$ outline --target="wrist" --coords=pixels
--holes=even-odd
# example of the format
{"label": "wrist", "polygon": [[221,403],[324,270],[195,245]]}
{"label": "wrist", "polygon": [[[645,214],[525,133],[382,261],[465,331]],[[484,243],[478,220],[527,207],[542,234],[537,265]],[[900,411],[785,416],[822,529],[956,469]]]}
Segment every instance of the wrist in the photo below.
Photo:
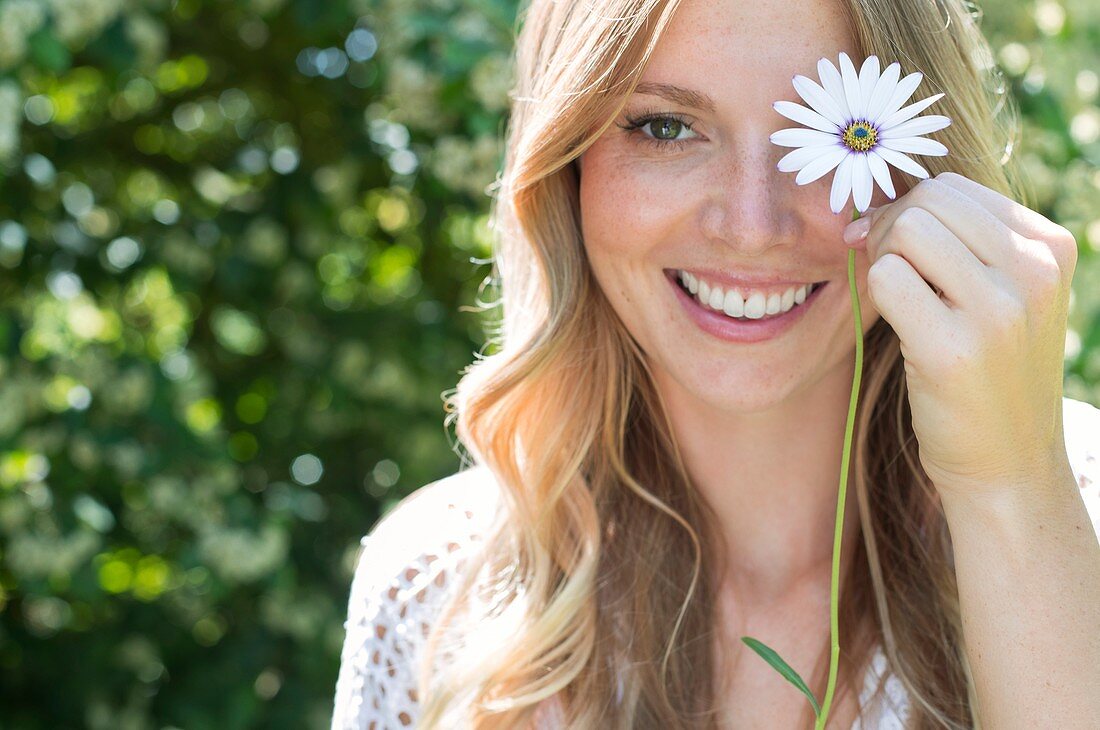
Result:
{"label": "wrist", "polygon": [[1067,456],[1063,451],[1059,456],[1044,461],[1045,465],[1028,473],[1010,477],[990,478],[984,481],[972,480],[967,483],[955,482],[935,483],[947,523],[986,524],[1008,526],[1033,522],[1044,514],[1080,498],[1075,491],[1076,481]]}

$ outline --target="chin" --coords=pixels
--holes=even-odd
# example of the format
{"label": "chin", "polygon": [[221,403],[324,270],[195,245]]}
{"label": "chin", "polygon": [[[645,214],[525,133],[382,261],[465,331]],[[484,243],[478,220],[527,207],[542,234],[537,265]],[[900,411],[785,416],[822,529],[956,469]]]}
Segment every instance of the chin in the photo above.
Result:
{"label": "chin", "polygon": [[736,413],[749,413],[766,411],[789,397],[792,384],[797,383],[798,375],[794,370],[782,370],[764,363],[734,363],[728,360],[705,363],[697,361],[692,368],[681,361],[671,368],[664,365],[654,369],[660,385],[666,394],[671,386],[679,398],[686,396],[717,411]]}

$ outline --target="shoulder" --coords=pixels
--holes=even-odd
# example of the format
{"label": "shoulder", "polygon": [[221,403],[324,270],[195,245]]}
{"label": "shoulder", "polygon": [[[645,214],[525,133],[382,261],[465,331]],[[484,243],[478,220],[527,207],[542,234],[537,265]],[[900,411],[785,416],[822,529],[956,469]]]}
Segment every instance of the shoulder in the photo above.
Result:
{"label": "shoulder", "polygon": [[390,509],[361,540],[352,585],[349,610],[369,605],[404,609],[426,605],[426,589],[429,583],[442,589],[464,556],[477,547],[496,514],[499,496],[495,481],[487,468],[478,466],[461,471],[417,489]]}
{"label": "shoulder", "polygon": [[332,728],[359,728],[374,721],[385,727],[410,725],[417,715],[416,698],[418,659],[435,617],[466,557],[477,547],[496,514],[500,493],[489,469],[474,466],[420,488],[389,509],[361,541],[351,585],[339,675],[336,688]]}
{"label": "shoulder", "polygon": [[1063,396],[1063,428],[1067,453],[1080,492],[1088,510],[1098,536],[1100,536],[1100,408],[1088,403]]}
{"label": "shoulder", "polygon": [[487,467],[477,466],[456,473],[419,488],[389,509],[361,541],[362,546],[356,572],[365,571],[378,576],[395,575],[420,557],[440,552],[453,552],[477,541],[495,516],[499,498],[497,484]]}

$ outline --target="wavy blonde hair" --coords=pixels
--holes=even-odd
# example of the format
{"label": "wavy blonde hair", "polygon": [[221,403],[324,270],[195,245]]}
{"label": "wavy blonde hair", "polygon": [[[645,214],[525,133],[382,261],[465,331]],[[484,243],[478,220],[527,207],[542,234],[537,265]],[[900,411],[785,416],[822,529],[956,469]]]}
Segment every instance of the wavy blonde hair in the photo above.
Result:
{"label": "wavy blonde hair", "polygon": [[[501,489],[501,510],[433,629],[419,672],[420,727],[519,728],[533,726],[542,702],[557,697],[568,728],[717,728],[724,652],[717,650],[716,584],[726,552],[714,513],[693,489],[645,358],[600,290],[586,261],[581,234],[576,159],[618,116],[678,5],[678,0],[533,0],[521,7],[504,169],[491,205],[495,271],[503,317],[489,326],[491,354],[479,357],[445,398],[459,441],[475,462],[490,469]],[[853,477],[863,535],[841,585],[840,672],[835,703],[861,687],[862,672],[877,642],[912,699],[909,728],[977,728],[974,687],[966,661],[950,539],[942,509],[917,457],[898,337],[882,318],[868,333],[854,444]],[[950,169],[1020,200],[1024,197],[1011,154],[1018,128],[1017,109],[1005,93],[975,6],[960,0],[837,0],[863,53],[900,61],[906,72],[922,71],[931,92],[947,91],[939,109],[954,122],[936,135],[952,153],[927,160],[931,174]],[[806,682],[822,698],[828,667],[827,645]],[[902,173],[901,193],[917,180]],[[813,723],[812,709],[805,703],[805,726]]]}

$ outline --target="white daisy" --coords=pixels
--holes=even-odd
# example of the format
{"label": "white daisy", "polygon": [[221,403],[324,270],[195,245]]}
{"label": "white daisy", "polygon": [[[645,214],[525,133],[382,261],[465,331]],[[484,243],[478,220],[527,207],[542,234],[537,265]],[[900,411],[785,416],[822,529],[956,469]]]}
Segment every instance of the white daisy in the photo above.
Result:
{"label": "white daisy", "polygon": [[848,54],[840,52],[840,71],[826,58],[819,59],[818,70],[822,85],[803,75],[795,75],[792,82],[799,95],[811,108],[788,101],[776,101],[772,107],[785,117],[811,128],[785,128],[771,135],[770,140],[779,146],[799,148],[782,157],[777,166],[781,172],[797,172],[796,183],[804,186],[836,168],[830,195],[830,210],[840,214],[852,192],[856,208],[862,213],[870,206],[874,180],[892,200],[896,196],[887,163],[920,178],[930,177],[928,171],[904,153],[938,156],[947,155],[948,149],[937,141],[916,136],[942,129],[952,123],[948,117],[940,115],[914,116],[945,95],[940,93],[902,108],[924,76],[916,71],[899,80],[900,64],[892,62],[880,76],[879,59],[873,55],[866,58],[858,75]]}

